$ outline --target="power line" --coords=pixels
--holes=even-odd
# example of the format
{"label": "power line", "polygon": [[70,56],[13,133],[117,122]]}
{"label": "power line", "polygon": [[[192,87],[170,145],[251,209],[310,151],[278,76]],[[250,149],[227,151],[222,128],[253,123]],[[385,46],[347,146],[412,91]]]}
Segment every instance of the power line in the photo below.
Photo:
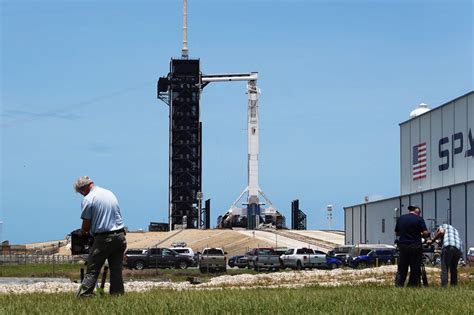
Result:
{"label": "power line", "polygon": [[53,110],[40,113],[31,113],[34,117],[19,119],[13,121],[0,124],[0,128],[4,128],[13,127],[22,124],[46,118],[50,118],[59,114],[62,114],[85,107],[90,105],[104,100],[110,98],[129,93],[133,91],[138,90],[150,84],[150,82],[146,82],[135,86],[119,90],[109,93],[97,96],[75,103],[64,106]]}

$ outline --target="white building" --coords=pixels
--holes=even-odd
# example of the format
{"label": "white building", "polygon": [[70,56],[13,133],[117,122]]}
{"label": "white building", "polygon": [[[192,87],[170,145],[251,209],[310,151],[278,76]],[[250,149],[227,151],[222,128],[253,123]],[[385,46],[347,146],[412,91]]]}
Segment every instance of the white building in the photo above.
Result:
{"label": "white building", "polygon": [[407,205],[416,205],[422,208],[422,214],[429,230],[443,223],[450,223],[458,229],[464,243],[464,248],[474,247],[474,90],[434,109],[430,110],[423,104],[412,112],[409,120],[400,124],[400,143],[401,195],[393,198],[344,207],[345,240],[345,244],[372,243],[381,243],[392,244],[395,238],[394,229],[396,220],[400,215],[408,212]]}

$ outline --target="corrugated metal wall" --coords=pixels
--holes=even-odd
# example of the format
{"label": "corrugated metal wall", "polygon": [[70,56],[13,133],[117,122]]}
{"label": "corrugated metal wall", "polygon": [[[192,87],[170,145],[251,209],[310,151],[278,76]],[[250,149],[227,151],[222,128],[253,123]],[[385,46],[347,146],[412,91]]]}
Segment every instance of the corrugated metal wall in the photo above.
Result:
{"label": "corrugated metal wall", "polygon": [[[467,153],[473,151],[474,123],[474,91],[468,94],[416,118],[400,124],[401,150],[400,154],[401,172],[401,195],[442,187],[474,180],[474,156]],[[426,143],[427,157],[426,178],[414,180],[412,174],[414,147],[422,143]]]}
{"label": "corrugated metal wall", "polygon": [[[422,208],[422,214],[428,229],[432,230],[442,223],[450,223],[458,229],[464,242],[465,252],[470,247],[474,247],[474,181],[420,193],[417,193],[345,208],[346,237],[345,244],[374,243],[393,244],[395,239],[394,229],[397,215],[408,213],[407,206],[411,204],[417,205]],[[395,211],[397,208],[402,210],[399,212]]]}
{"label": "corrugated metal wall", "polygon": [[[466,250],[470,247],[474,247],[474,92],[465,95],[416,118],[400,124],[401,196],[375,202],[344,208],[345,212],[346,244],[371,243],[393,244],[395,238],[394,229],[397,216],[408,213],[407,205],[416,205],[422,208],[422,215],[430,231],[443,223],[450,223],[458,229],[462,236]],[[413,147],[426,142],[427,155],[426,178],[413,181],[413,169],[414,151]]]}

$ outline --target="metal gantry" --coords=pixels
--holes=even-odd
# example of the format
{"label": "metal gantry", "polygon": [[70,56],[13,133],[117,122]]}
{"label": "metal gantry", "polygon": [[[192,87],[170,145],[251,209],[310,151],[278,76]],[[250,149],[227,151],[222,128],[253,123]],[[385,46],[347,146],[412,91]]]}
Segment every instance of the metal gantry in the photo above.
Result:
{"label": "metal gantry", "polygon": [[[202,125],[200,121],[200,95],[204,87],[213,82],[246,81],[248,98],[248,123],[247,127],[248,149],[248,184],[243,191],[218,223],[219,227],[230,227],[243,224],[248,228],[252,229],[256,228],[262,223],[284,226],[284,218],[276,209],[260,188],[258,183],[259,157],[259,124],[258,99],[260,92],[257,86],[258,72],[242,73],[201,75],[199,59],[189,59],[189,54],[187,36],[187,0],[183,0],[183,44],[181,52],[181,59],[172,59],[170,63],[170,71],[168,75],[159,79],[157,89],[158,98],[169,106],[170,131],[169,142],[169,222],[170,230],[177,228],[194,228],[209,227],[210,218],[210,200],[203,213],[201,204],[202,198]],[[245,209],[236,206],[246,194]],[[260,203],[259,197],[263,197],[266,203]]]}

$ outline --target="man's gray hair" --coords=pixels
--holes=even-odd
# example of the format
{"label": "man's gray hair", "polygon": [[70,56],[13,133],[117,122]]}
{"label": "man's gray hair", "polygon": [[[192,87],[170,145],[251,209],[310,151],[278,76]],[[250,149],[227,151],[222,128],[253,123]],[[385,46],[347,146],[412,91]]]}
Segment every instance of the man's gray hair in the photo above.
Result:
{"label": "man's gray hair", "polygon": [[85,187],[92,183],[94,183],[93,182],[89,176],[82,176],[75,181],[74,186],[76,192],[79,192],[80,189]]}

